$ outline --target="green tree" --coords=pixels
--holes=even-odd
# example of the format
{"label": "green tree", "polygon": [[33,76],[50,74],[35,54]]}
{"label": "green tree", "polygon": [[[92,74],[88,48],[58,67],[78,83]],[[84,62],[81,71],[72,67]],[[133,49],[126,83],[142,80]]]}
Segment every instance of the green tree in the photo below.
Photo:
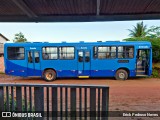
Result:
{"label": "green tree", "polygon": [[153,62],[160,62],[160,43],[159,45],[160,41],[160,26],[151,26],[148,30],[147,25],[144,25],[143,22],[139,22],[141,23],[137,23],[133,30],[129,30],[130,32],[129,36],[131,37],[129,38],[124,39],[124,41],[150,41],[152,45],[152,47],[153,53],[152,51],[153,58]]}
{"label": "green tree", "polygon": [[138,37],[136,38],[127,38],[123,40],[128,41],[147,41],[151,42],[152,46],[152,52],[153,50],[152,54],[153,58],[153,62],[160,62],[160,43],[159,45],[160,41],[160,38],[154,38],[148,37],[140,38],[142,37]]}
{"label": "green tree", "polygon": [[13,42],[27,42],[27,40],[24,36],[22,32],[18,32],[20,33],[15,34],[15,38],[14,38]]}
{"label": "green tree", "polygon": [[160,38],[160,26],[152,26],[148,29],[149,35],[149,37],[154,38]]}
{"label": "green tree", "polygon": [[144,25],[143,22],[144,21],[137,23],[136,26],[133,26],[133,29],[128,29],[130,32],[129,36],[133,38],[139,37],[143,37],[147,36],[148,32],[147,27],[147,25]]}

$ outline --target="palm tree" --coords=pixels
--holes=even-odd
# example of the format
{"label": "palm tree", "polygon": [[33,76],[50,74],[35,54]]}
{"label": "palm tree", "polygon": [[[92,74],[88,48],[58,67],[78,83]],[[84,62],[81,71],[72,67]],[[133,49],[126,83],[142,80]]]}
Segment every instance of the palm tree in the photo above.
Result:
{"label": "palm tree", "polygon": [[144,25],[143,22],[144,21],[137,23],[136,26],[132,26],[135,27],[131,30],[132,29],[128,29],[130,32],[129,36],[134,37],[132,38],[139,37],[146,37],[147,33],[148,35],[147,25]]}

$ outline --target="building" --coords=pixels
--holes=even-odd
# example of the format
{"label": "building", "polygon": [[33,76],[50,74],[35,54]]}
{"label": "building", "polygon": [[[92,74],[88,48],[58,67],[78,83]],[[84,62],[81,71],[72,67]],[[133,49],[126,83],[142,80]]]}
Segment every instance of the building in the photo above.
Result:
{"label": "building", "polygon": [[4,42],[5,44],[8,40],[9,42],[9,39],[5,37],[5,36],[0,33],[0,55],[1,57],[4,53]]}

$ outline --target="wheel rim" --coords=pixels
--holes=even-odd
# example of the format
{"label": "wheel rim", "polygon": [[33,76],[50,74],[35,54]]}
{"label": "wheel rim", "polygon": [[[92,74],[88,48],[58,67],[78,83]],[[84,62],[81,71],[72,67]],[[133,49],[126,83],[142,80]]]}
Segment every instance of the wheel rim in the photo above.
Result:
{"label": "wheel rim", "polygon": [[125,73],[121,72],[120,74],[119,72],[119,78],[124,79],[125,77]]}
{"label": "wheel rim", "polygon": [[46,73],[46,76],[47,80],[52,80],[53,78],[53,77],[52,73]]}

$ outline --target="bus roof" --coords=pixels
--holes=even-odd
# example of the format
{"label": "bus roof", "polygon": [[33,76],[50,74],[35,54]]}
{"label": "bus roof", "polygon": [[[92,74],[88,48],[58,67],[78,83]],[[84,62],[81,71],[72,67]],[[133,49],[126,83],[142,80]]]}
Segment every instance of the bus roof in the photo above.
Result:
{"label": "bus roof", "polygon": [[100,42],[102,41],[94,42],[85,42],[82,41],[78,42],[65,42],[57,43],[41,42],[32,42],[16,43],[5,43],[5,46],[45,46],[43,45],[48,46],[48,45],[61,46],[72,46],[76,45],[74,46],[78,45],[76,46],[81,45],[116,45],[114,46],[123,45],[151,45],[151,43],[147,41],[112,41]]}

